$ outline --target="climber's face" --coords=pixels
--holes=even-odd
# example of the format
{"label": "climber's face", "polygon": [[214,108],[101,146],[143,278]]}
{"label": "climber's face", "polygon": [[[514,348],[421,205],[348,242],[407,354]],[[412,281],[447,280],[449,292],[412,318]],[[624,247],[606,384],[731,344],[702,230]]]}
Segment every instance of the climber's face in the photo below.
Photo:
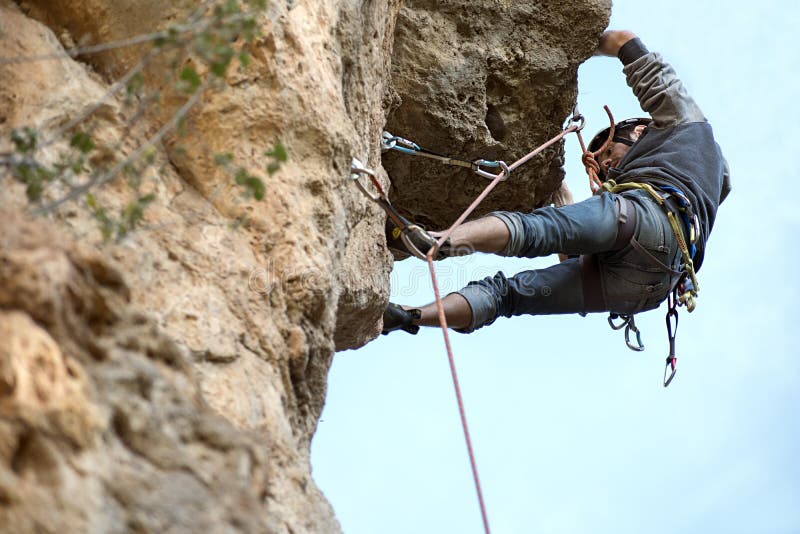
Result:
{"label": "climber's face", "polygon": [[[601,167],[606,174],[611,167],[617,167],[620,162],[630,149],[632,147],[620,142],[611,142],[599,155],[597,159]],[[643,125],[639,125],[628,133],[628,137],[631,141],[636,142],[646,127]]]}
{"label": "climber's face", "polygon": [[606,175],[611,167],[616,167],[622,159],[627,153],[630,147],[623,143],[615,142],[611,142],[600,154],[598,158],[601,167]]}

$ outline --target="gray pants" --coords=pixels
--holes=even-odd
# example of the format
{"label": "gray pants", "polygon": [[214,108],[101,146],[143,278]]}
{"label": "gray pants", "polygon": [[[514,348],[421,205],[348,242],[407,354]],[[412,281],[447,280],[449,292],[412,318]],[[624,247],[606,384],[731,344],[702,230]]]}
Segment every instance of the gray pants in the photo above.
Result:
{"label": "gray pants", "polygon": [[[631,314],[656,308],[667,296],[676,281],[677,277],[644,261],[641,253],[629,245],[618,251],[610,251],[617,237],[619,213],[615,195],[607,192],[575,204],[559,208],[545,207],[528,214],[513,212],[495,212],[490,215],[504,221],[510,233],[509,244],[499,255],[531,258],[558,253],[571,255],[596,254],[600,268],[603,295],[609,311],[622,314]],[[472,323],[462,332],[469,332],[491,323],[499,316],[585,313],[580,261],[575,257],[545,269],[524,271],[508,279],[502,272],[479,281],[473,281],[458,292],[466,299],[472,309]],[[644,190],[621,193],[631,201],[637,215],[634,237],[655,258],[676,270],[680,262],[680,250],[667,218],[661,207]]]}

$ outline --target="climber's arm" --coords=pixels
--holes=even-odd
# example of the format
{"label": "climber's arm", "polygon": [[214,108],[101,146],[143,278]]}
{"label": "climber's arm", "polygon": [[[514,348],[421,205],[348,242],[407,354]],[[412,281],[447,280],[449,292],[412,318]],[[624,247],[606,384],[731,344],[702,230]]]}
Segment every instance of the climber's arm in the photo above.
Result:
{"label": "climber's arm", "polygon": [[690,122],[702,122],[706,120],[702,112],[677,76],[673,68],[657,53],[650,52],[642,42],[634,33],[627,31],[610,31],[603,34],[598,47],[600,53],[606,55],[616,55],[623,63],[628,85],[632,88],[643,110],[651,115],[654,128],[667,128]]}

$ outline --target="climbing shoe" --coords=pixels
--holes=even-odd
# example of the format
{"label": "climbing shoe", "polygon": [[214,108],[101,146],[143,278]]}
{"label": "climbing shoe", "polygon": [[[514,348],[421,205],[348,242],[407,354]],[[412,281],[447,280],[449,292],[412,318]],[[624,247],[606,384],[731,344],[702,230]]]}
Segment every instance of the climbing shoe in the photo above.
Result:
{"label": "climbing shoe", "polygon": [[[387,245],[392,252],[396,259],[401,260],[413,255],[415,255],[408,247],[403,239],[403,233],[401,229],[397,227],[391,219],[387,217],[385,229]],[[406,232],[406,236],[423,255],[427,254],[436,239],[419,226],[416,230],[410,230]],[[434,260],[440,260],[450,256],[450,238],[439,248]]]}
{"label": "climbing shoe", "polygon": [[386,335],[390,332],[397,330],[403,330],[411,334],[416,334],[419,330],[419,326],[413,323],[421,318],[421,311],[418,309],[413,309],[407,310],[396,304],[390,302],[385,310],[383,314],[383,325],[382,334]]}

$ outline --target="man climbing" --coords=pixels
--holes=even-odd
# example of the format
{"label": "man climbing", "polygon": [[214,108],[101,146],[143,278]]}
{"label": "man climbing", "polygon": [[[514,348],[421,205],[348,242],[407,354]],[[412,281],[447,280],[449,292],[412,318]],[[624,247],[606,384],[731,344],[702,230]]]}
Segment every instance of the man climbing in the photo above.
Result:
{"label": "man climbing", "polygon": [[[580,203],[539,209],[531,213],[497,212],[459,226],[439,252],[439,258],[454,254],[459,249],[519,257],[536,257],[559,253],[571,258],[545,269],[525,271],[507,279],[503,272],[472,283],[442,299],[448,326],[464,333],[494,322],[498,316],[581,313],[605,310],[625,316],[659,307],[682,277],[687,263],[699,270],[718,207],[731,190],[727,165],[714,138],[712,129],[671,68],[657,53],[650,53],[640,39],[630,31],[606,31],[601,38],[597,52],[621,59],[627,82],[651,119],[630,119],[616,124],[613,138],[598,157],[599,175],[607,186],[600,193]],[[438,318],[435,303],[415,309],[390,303],[383,316],[383,334],[400,329],[416,334],[420,326],[437,326]],[[589,145],[590,152],[600,148],[608,135],[608,129],[598,134]],[[686,245],[694,236],[693,262],[686,262]],[[681,223],[670,222],[669,209],[682,213]],[[405,248],[389,234],[390,246]],[[421,242],[418,247],[425,253],[430,245]],[[665,199],[663,208],[653,193]]]}

